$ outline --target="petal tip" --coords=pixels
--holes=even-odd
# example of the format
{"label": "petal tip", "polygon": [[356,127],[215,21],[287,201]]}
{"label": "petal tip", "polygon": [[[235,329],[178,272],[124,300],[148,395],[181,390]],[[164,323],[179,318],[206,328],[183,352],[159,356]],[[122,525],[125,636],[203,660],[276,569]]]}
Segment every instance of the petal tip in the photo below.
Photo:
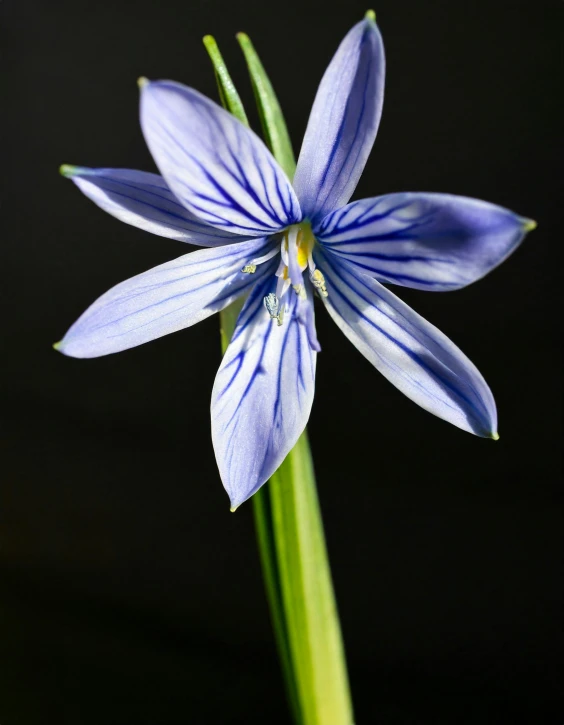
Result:
{"label": "petal tip", "polygon": [[66,178],[69,178],[76,174],[78,167],[72,165],[64,164],[59,167],[59,173]]}
{"label": "petal tip", "polygon": [[498,433],[496,432],[492,432],[490,435],[491,439],[495,441],[499,440],[500,437]]}
{"label": "petal tip", "polygon": [[525,232],[529,232],[534,230],[538,227],[537,222],[531,219],[523,218],[521,221],[522,226]]}
{"label": "petal tip", "polygon": [[62,352],[62,346],[63,340],[61,340],[54,343],[53,342],[52,348],[57,351],[60,352]]}
{"label": "petal tip", "polygon": [[232,513],[237,512],[235,511],[239,508],[238,504],[237,506],[231,506],[230,508],[230,512]]}
{"label": "petal tip", "polygon": [[365,13],[365,20],[370,21],[374,23],[376,22],[376,14],[374,10],[370,9]]}
{"label": "petal tip", "polygon": [[149,84],[149,80],[146,77],[142,76],[137,79],[137,84],[140,90],[142,90]]}

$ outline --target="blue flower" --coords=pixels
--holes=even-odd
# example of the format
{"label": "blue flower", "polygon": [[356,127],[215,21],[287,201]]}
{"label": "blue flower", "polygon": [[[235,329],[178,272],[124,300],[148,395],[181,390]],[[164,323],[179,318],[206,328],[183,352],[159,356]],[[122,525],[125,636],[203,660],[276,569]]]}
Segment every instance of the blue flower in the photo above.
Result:
{"label": "blue flower", "polygon": [[458,290],[488,273],[513,251],[534,223],[495,205],[464,197],[433,193],[396,193],[349,203],[377,134],[383,103],[385,64],[381,35],[370,14],[347,33],[318,88],[292,184],[261,140],[225,110],[192,89],[170,81],[142,82],[140,116],[143,133],[161,175],[131,170],[63,167],[63,172],[96,204],[120,220],[159,235],[204,247],[121,283],[99,298],[74,324],[56,348],[67,355],[80,358],[95,357],[124,350],[187,327],[224,308],[240,296],[246,296],[233,337],[219,369],[212,394],[212,436],[221,477],[234,507],[250,497],[276,470],[305,428],[313,402],[316,358],[319,347],[315,330],[313,298],[317,294],[340,329],[383,375],[420,406],[466,431],[496,439],[496,407],[490,390],[476,367],[450,340],[396,297],[384,283],[434,291]]}

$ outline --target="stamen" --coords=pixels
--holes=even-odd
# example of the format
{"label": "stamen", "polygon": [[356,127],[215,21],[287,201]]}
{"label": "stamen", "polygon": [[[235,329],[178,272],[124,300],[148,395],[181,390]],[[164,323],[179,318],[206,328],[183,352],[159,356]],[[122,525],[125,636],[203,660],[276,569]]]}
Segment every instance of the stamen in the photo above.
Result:
{"label": "stamen", "polygon": [[264,303],[268,313],[272,319],[276,319],[279,327],[283,324],[284,309],[280,307],[280,301],[276,295],[271,292],[264,299]]}
{"label": "stamen", "polygon": [[[276,296],[279,301],[281,301],[291,285],[291,281],[288,277],[287,274],[283,274],[278,280],[276,290]],[[285,268],[286,273],[287,268]]]}
{"label": "stamen", "polygon": [[271,250],[261,257],[254,259],[249,263],[242,268],[241,272],[251,274],[255,273],[258,266],[271,259],[279,253],[279,248],[276,246]]}
{"label": "stamen", "polygon": [[319,269],[315,269],[311,275],[311,280],[313,285],[319,292],[321,296],[326,297],[328,296],[328,293],[324,276]]}
{"label": "stamen", "polygon": [[280,251],[281,255],[281,259],[283,260],[285,266],[288,266],[289,262],[289,230],[286,230],[284,233]]}
{"label": "stamen", "polygon": [[276,318],[279,313],[279,301],[276,295],[272,291],[266,296],[264,298],[264,303],[267,310],[271,318]]}
{"label": "stamen", "polygon": [[302,271],[298,259],[298,246],[297,241],[301,230],[295,226],[289,228],[287,237],[288,251],[288,259],[287,263],[289,276],[293,285],[300,285],[303,281]]}

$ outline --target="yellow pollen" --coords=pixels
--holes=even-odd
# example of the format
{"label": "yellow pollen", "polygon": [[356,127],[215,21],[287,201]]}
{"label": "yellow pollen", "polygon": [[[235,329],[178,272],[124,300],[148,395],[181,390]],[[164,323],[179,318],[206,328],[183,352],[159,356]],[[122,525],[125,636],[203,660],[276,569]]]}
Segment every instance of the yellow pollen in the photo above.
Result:
{"label": "yellow pollen", "polygon": [[289,278],[289,271],[287,266],[285,266],[283,272],[283,279],[286,280]]}
{"label": "yellow pollen", "polygon": [[313,284],[319,292],[321,296],[326,297],[328,296],[328,293],[324,276],[319,269],[315,269],[311,278]]}

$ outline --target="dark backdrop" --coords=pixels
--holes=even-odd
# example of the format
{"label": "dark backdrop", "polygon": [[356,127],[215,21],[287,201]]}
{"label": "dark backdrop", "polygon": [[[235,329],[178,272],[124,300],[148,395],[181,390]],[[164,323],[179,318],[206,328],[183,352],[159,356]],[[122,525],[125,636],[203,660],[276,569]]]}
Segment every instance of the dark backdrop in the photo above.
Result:
{"label": "dark backdrop", "polygon": [[[214,77],[200,38],[215,33],[249,109],[253,101],[234,33],[245,29],[256,43],[283,105],[297,151],[317,85],[341,37],[366,11],[365,2],[221,0],[5,0],[2,4],[6,82],[3,98],[6,201],[3,212],[2,403],[6,431],[2,439],[0,719],[3,725],[91,725],[280,724],[288,722],[255,548],[251,505],[232,515],[215,466],[209,431],[209,398],[220,355],[216,319],[119,355],[84,361],[66,359],[50,346],[100,293],[128,277],[186,252],[186,247],[127,226],[102,213],[56,172],[60,163],[154,169],[138,126],[136,77],[173,78],[215,97]],[[560,724],[559,693],[562,524],[558,512],[559,377],[557,301],[560,295],[561,171],[555,160],[559,124],[561,4],[545,2],[379,0],[376,10],[388,53],[387,93],[380,133],[355,198],[402,190],[448,191],[487,199],[538,220],[539,228],[502,267],[470,288],[445,295],[399,289],[400,296],[454,339],[484,373],[499,403],[500,443],[471,437],[422,411],[387,383],[341,335],[326,314],[317,315],[321,353],[310,431],[359,724],[509,723]]]}

